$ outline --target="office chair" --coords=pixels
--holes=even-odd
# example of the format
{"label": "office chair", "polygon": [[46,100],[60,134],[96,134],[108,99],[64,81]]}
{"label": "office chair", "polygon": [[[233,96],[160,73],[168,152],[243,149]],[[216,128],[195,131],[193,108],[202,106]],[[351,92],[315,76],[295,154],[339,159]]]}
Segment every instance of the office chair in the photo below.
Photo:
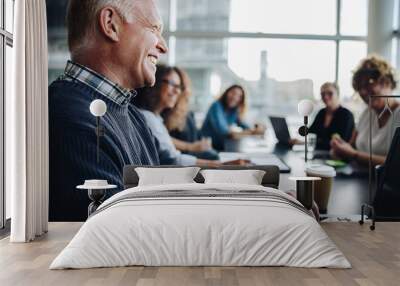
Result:
{"label": "office chair", "polygon": [[375,209],[375,219],[379,221],[400,221],[400,127],[398,127],[393,138],[385,164],[376,168],[376,192],[372,203]]}
{"label": "office chair", "polygon": [[375,221],[400,221],[400,178],[399,174],[400,166],[400,127],[398,127],[395,133],[384,165],[376,167],[376,188],[374,196],[370,205],[362,205],[362,216],[359,224],[364,224],[364,212],[365,208],[370,209],[369,217],[372,219],[371,231],[375,229]]}

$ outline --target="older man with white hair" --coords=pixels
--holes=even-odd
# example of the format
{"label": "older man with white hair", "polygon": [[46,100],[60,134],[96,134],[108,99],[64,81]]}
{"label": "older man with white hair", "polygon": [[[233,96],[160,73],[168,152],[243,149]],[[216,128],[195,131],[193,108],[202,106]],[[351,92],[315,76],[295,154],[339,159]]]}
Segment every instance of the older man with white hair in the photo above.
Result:
{"label": "older man with white hair", "polygon": [[[146,124],[142,116],[130,102],[136,93],[134,89],[154,85],[157,60],[167,51],[166,43],[162,37],[162,23],[154,0],[70,0],[67,15],[68,41],[71,57],[66,66],[64,74],[51,84],[49,88],[50,192],[50,221],[81,221],[86,219],[89,200],[86,193],[74,190],[76,186],[83,183],[84,179],[106,179],[111,184],[115,184],[122,190],[122,170],[124,165],[132,164],[143,165],[157,165],[161,163],[174,163],[158,152],[158,145]],[[89,110],[89,105],[95,99],[101,99],[106,102],[108,110],[101,121],[106,131],[100,146],[100,163],[96,162],[96,122]]]}

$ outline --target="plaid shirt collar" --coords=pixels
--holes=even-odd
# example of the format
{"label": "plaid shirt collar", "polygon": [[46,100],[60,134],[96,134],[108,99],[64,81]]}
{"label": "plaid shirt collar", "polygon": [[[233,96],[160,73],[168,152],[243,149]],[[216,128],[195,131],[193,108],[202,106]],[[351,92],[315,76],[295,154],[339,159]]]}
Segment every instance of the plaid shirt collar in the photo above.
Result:
{"label": "plaid shirt collar", "polygon": [[71,61],[68,61],[64,73],[64,75],[74,80],[76,80],[92,88],[110,100],[114,102],[119,105],[127,104],[130,100],[133,97],[137,94],[135,90],[128,90],[113,82],[96,72],[82,65],[75,63]]}

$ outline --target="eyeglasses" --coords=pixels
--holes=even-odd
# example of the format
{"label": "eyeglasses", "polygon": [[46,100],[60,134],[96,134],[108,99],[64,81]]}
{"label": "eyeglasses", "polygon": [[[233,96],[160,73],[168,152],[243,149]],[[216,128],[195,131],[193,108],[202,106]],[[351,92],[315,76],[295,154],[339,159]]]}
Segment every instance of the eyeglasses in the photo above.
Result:
{"label": "eyeglasses", "polygon": [[175,88],[181,92],[184,91],[184,87],[182,85],[178,84],[171,80],[164,79],[163,81],[162,79],[162,82],[169,85],[174,88]]}
{"label": "eyeglasses", "polygon": [[329,96],[333,96],[333,93],[331,92],[321,92],[321,96],[325,96],[325,95]]}

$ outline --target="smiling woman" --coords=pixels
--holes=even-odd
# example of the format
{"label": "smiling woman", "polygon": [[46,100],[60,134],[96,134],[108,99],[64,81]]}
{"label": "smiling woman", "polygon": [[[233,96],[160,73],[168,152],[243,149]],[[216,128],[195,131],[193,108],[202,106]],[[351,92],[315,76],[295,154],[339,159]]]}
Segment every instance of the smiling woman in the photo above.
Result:
{"label": "smiling woman", "polygon": [[[175,67],[170,67],[161,65],[157,67],[156,78],[156,83],[154,87],[145,88],[139,91],[132,103],[139,108],[144,116],[147,124],[158,142],[160,146],[160,152],[168,154],[173,160],[173,164],[184,166],[199,165],[203,165],[218,166],[220,162],[212,160],[199,159],[195,156],[190,154],[184,154],[179,151],[173,141],[165,124],[162,116],[167,114],[175,108],[178,103],[181,107],[182,100],[187,100],[187,88],[184,74],[181,70]],[[184,108],[188,108],[186,104]]]}
{"label": "smiling woman", "polygon": [[[357,161],[358,163],[366,165],[371,161],[374,166],[384,164],[396,127],[400,127],[400,106],[399,102],[392,98],[384,98],[384,96],[391,96],[397,85],[396,73],[393,67],[384,59],[376,55],[371,55],[361,61],[354,73],[352,84],[354,88],[359,94],[362,99],[368,106],[361,115],[356,130],[353,134],[350,144],[345,142],[340,138],[333,138],[331,143],[333,155],[340,158]],[[373,138],[370,142],[370,133],[373,133]],[[372,155],[370,159],[370,152]]]}

